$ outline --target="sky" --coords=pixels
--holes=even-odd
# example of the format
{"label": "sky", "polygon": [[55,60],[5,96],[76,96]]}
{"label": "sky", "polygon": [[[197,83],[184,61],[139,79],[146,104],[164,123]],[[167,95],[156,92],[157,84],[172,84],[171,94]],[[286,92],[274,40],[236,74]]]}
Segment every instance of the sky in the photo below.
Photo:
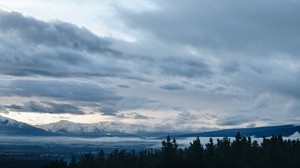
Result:
{"label": "sky", "polygon": [[225,1],[213,0],[190,0],[186,1],[172,0],[159,1],[155,0],[89,0],[85,1],[73,0],[50,0],[46,1],[34,0],[21,1],[17,0],[0,0],[0,115],[31,124],[46,124],[65,120],[82,123],[107,122],[121,122],[146,126],[159,130],[190,131],[201,131],[228,128],[292,124],[300,124],[300,19],[300,0],[229,0]]}

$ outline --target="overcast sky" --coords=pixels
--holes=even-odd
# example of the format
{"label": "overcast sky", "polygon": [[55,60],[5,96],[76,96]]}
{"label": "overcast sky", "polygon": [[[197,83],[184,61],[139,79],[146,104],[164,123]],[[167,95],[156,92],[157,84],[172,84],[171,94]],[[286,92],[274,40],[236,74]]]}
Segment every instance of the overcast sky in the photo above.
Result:
{"label": "overcast sky", "polygon": [[123,122],[143,125],[162,130],[192,130],[197,131],[226,128],[289,124],[298,124],[300,120],[300,9],[300,1],[294,0],[229,0],[225,1],[209,0],[190,0],[186,1],[168,0],[140,0],[122,1],[112,0],[66,1],[52,0],[45,1],[35,0],[22,1],[16,0],[0,0],[0,115],[8,117],[31,124],[43,124],[65,120],[88,123],[103,121]]}

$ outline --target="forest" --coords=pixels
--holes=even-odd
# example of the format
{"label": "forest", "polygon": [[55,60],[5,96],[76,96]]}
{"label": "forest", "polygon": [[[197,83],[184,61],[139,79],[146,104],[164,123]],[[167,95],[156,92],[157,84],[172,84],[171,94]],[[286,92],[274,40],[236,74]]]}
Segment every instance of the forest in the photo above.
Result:
{"label": "forest", "polygon": [[192,141],[189,146],[183,149],[179,148],[175,138],[172,138],[168,135],[164,141],[163,139],[161,149],[150,149],[138,151],[126,151],[125,149],[115,150],[106,156],[102,150],[97,154],[87,153],[76,159],[73,155],[71,162],[67,162],[62,159],[58,160],[53,160],[42,168],[223,168],[300,168],[300,140],[284,140],[281,135],[264,138],[260,144],[256,141],[248,137],[243,136],[238,132],[233,140],[229,138],[225,137],[214,142],[211,137],[210,140],[207,144],[202,145],[199,137]]}

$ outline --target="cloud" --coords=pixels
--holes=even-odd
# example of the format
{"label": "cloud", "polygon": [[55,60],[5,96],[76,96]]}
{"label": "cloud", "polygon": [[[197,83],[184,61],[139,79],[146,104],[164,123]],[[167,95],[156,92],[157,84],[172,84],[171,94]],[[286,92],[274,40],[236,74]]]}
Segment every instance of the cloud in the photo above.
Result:
{"label": "cloud", "polygon": [[5,114],[9,114],[9,112],[5,106],[1,105],[0,106],[0,115],[1,113]]}
{"label": "cloud", "polygon": [[108,89],[105,89],[93,84],[78,82],[67,82],[55,81],[23,80],[16,80],[11,82],[11,84],[4,90],[0,91],[0,96],[10,96],[33,97],[35,96],[40,97],[44,97],[61,99],[66,100],[82,101],[89,102],[101,102],[105,103],[106,102],[117,101],[123,98],[119,96],[113,92]]}
{"label": "cloud", "polygon": [[249,123],[251,124],[247,125],[247,128],[252,128],[256,127],[256,124],[254,123]]}
{"label": "cloud", "polygon": [[162,85],[161,84],[160,88],[166,90],[172,90],[170,91],[174,90],[172,91],[180,90],[184,90],[185,88],[181,85],[174,83],[167,83]]}
{"label": "cloud", "polygon": [[142,108],[146,108],[148,103],[149,103],[149,100],[147,98],[135,96],[129,96],[127,97],[126,97],[119,102],[118,102],[117,106],[121,109],[126,110],[137,109]]}
{"label": "cloud", "polygon": [[[138,10],[133,7],[129,8],[119,3],[111,2],[109,11],[113,11],[113,23],[108,23],[107,26],[116,25],[119,29],[111,29],[107,36],[115,37],[119,34],[127,34],[134,39],[130,42],[110,38],[100,37],[90,32],[100,25],[95,22],[87,28],[77,26],[76,20],[72,20],[72,24],[57,20],[43,21],[14,12],[1,12],[0,17],[0,95],[3,100],[0,104],[12,104],[4,108],[9,110],[21,108],[36,109],[43,111],[54,109],[49,103],[66,102],[73,106],[93,112],[98,112],[111,117],[119,117],[123,114],[133,110],[162,111],[169,112],[173,120],[165,124],[170,130],[176,122],[184,124],[184,128],[196,127],[206,119],[191,120],[206,113],[214,116],[207,125],[212,126],[245,126],[253,124],[284,122],[289,120],[283,117],[282,110],[289,114],[296,114],[298,108],[297,103],[300,98],[299,79],[300,72],[298,38],[300,25],[297,17],[299,13],[299,2],[278,0],[261,2],[257,0],[245,2],[234,0],[223,2],[217,2],[205,0],[192,0],[188,2],[175,2],[167,0],[150,2],[156,9],[148,9],[143,5]],[[142,113],[123,116],[132,119],[143,119]],[[242,114],[238,111],[247,109],[252,114]],[[16,97],[23,100],[22,103],[13,101]],[[36,103],[23,103],[25,99]],[[60,106],[60,111],[69,111]],[[46,102],[39,102],[39,98]]]}
{"label": "cloud", "polygon": [[294,100],[292,100],[288,102],[285,106],[285,110],[287,113],[289,115],[293,117],[298,116],[300,113],[300,101]]}
{"label": "cloud", "polygon": [[258,95],[255,101],[255,107],[258,109],[266,107],[270,101],[271,97],[270,94],[266,93],[265,93]]}
{"label": "cloud", "polygon": [[209,65],[207,65],[204,61],[200,59],[194,58],[194,60],[191,58],[185,58],[169,57],[171,58],[162,59],[160,62],[160,67],[162,74],[191,78],[196,77],[209,77],[213,73],[210,69]]}
{"label": "cloud", "polygon": [[118,87],[123,88],[130,88],[130,86],[129,85],[121,84],[119,85],[118,86]]}
{"label": "cloud", "polygon": [[169,0],[167,1],[156,1],[155,4],[162,10],[149,11],[145,11],[142,15],[133,11],[127,10],[120,10],[120,17],[124,19],[126,24],[130,27],[137,30],[149,32],[153,34],[158,38],[173,43],[185,44],[200,47],[207,48],[213,50],[246,51],[256,53],[264,53],[277,51],[291,53],[299,53],[299,32],[300,24],[297,17],[300,13],[298,9],[299,5],[299,1],[285,1],[281,0],[271,1],[261,1],[257,0],[245,2],[234,0],[221,2],[202,0],[194,0],[187,2],[174,2]]}
{"label": "cloud", "polygon": [[25,17],[19,13],[13,12],[7,13],[9,12],[0,11],[0,33],[1,37],[0,42],[0,73],[3,74],[15,76],[31,76],[35,75],[55,77],[75,77],[98,76],[118,76],[121,78],[135,78],[129,75],[129,69],[124,67],[121,63],[125,60],[121,58],[114,62],[114,58],[119,57],[121,53],[119,51],[111,49],[110,47],[112,40],[105,38],[100,38],[85,28],[80,28],[72,24],[59,21],[44,22],[30,17]]}
{"label": "cloud", "polygon": [[152,119],[150,117],[137,113],[132,113],[135,120],[136,119]]}
{"label": "cloud", "polygon": [[13,111],[36,112],[41,113],[42,113],[63,114],[61,113],[78,114],[86,114],[78,107],[70,104],[62,103],[43,102],[32,101],[28,101],[30,102],[27,102],[22,105],[18,105],[14,104],[10,105],[6,105],[5,107]]}
{"label": "cloud", "polygon": [[76,106],[71,104],[61,103],[57,103],[47,102],[46,105],[50,107],[49,108],[47,112],[46,110],[45,112],[52,113],[63,113],[80,114],[86,114],[81,110],[82,109]]}
{"label": "cloud", "polygon": [[229,116],[223,117],[221,117],[217,119],[216,124],[220,126],[239,126],[246,123],[247,124],[248,124],[253,121],[257,121],[257,118],[254,117],[249,115],[250,114],[234,114]]}
{"label": "cloud", "polygon": [[[196,77],[208,76],[212,73],[208,65],[202,59],[173,57],[172,55],[161,59],[159,55],[152,58],[149,56],[145,57],[143,53],[127,54],[113,48],[113,43],[118,41],[114,39],[102,38],[97,36],[85,28],[81,28],[72,24],[56,20],[47,22],[41,21],[31,17],[26,17],[19,13],[15,12],[8,12],[0,11],[0,33],[2,38],[0,40],[0,74],[16,76],[34,76],[36,75],[50,77],[108,77],[126,79],[132,79],[140,81],[151,81],[155,75],[169,76]],[[153,69],[146,69],[143,67],[153,67]]]}
{"label": "cloud", "polygon": [[[117,92],[113,92],[111,88],[104,88],[98,85],[87,82],[81,82],[77,80],[63,80],[65,81],[58,80],[44,80],[13,80],[6,86],[0,87],[0,97],[21,97],[34,100],[23,104],[24,105],[16,104],[6,105],[5,107],[16,111],[37,112],[57,113],[61,113],[84,114],[84,113],[80,106],[86,106],[92,112],[99,112],[104,115],[117,116],[121,110],[150,109],[161,108],[163,105],[159,102],[151,100],[145,97],[127,96],[120,96]],[[58,101],[66,101],[70,104],[62,103],[55,103]],[[42,102],[36,100],[36,98],[42,98]],[[137,119],[143,116],[136,115]]]}
{"label": "cloud", "polygon": [[59,21],[46,22],[40,21],[30,17],[24,17],[22,14],[15,12],[8,13],[0,10],[1,14],[0,21],[0,26],[1,34],[11,37],[18,37],[18,40],[32,44],[38,45],[42,45],[54,47],[60,47],[71,48],[75,50],[80,50],[96,52],[117,52],[112,50],[108,47],[110,43],[107,39],[100,38],[89,31],[85,28],[79,28],[75,25]]}
{"label": "cloud", "polygon": [[187,112],[180,112],[182,113],[178,113],[176,121],[176,124],[179,125],[188,124],[193,122],[193,123],[198,121],[199,123],[199,117],[198,117],[195,115],[191,113]]}
{"label": "cloud", "polygon": [[6,105],[3,107],[15,110],[21,110],[22,108],[22,106],[14,104],[10,104],[12,105]]}
{"label": "cloud", "polygon": [[144,115],[141,114],[136,112],[132,112],[130,113],[122,114],[124,113],[118,114],[118,117],[123,118],[131,118],[139,120],[143,120],[154,119],[154,118]]}
{"label": "cloud", "polygon": [[223,64],[221,65],[224,73],[225,74],[237,72],[240,70],[240,63],[239,63],[236,61],[231,61],[233,60],[228,61],[224,60]]}
{"label": "cloud", "polygon": [[282,58],[278,57],[270,60],[266,59],[262,62],[250,60],[248,64],[241,66],[239,73],[235,74],[234,78],[232,78],[232,82],[236,85],[238,85],[244,88],[252,88],[259,93],[264,92],[276,93],[287,96],[291,96],[298,99],[300,98],[300,90],[299,88],[300,82],[297,77],[300,73],[299,68],[300,67],[297,63],[295,64],[292,62],[297,62],[297,60],[293,58],[286,56],[282,56]]}
{"label": "cloud", "polygon": [[118,114],[118,110],[120,110],[116,107],[111,105],[102,105],[99,109],[99,113],[100,111],[103,115],[116,116]]}

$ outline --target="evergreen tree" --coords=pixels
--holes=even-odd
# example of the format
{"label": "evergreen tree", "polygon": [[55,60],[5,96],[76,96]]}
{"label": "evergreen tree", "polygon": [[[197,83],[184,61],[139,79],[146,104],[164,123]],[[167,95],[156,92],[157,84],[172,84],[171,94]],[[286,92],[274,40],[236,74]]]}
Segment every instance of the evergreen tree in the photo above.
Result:
{"label": "evergreen tree", "polygon": [[214,167],[213,163],[214,164],[215,147],[215,146],[212,138],[210,138],[209,141],[210,142],[205,145],[206,147],[204,152],[205,156],[204,159],[205,157],[205,166],[209,168],[212,167]]}
{"label": "evergreen tree", "polygon": [[133,150],[129,152],[125,150],[115,150],[106,157],[104,156],[104,152],[102,151],[95,155],[90,153],[82,155],[78,162],[77,162],[75,157],[73,156],[69,164],[62,159],[60,160],[55,160],[44,166],[43,168],[180,168],[184,167],[189,168],[217,168],[221,167],[240,168],[280,168],[284,167],[293,168],[300,168],[300,140],[283,140],[282,136],[273,136],[270,138],[263,138],[262,144],[258,144],[257,141],[252,141],[251,137],[242,137],[239,132],[231,143],[230,138],[217,139],[217,143],[215,145],[211,137],[209,141],[205,146],[205,149],[201,144],[199,136],[185,149],[179,149],[176,140],[168,135],[166,140],[162,141],[162,146],[161,150],[154,149],[146,150],[142,150],[137,153]]}
{"label": "evergreen tree", "polygon": [[96,161],[96,167],[99,168],[104,168],[105,166],[105,159],[103,150],[99,150],[101,151],[97,154]]}
{"label": "evergreen tree", "polygon": [[94,155],[90,153],[86,154],[84,154],[81,158],[81,160],[79,162],[80,167],[85,168],[96,168],[96,164]]}
{"label": "evergreen tree", "polygon": [[70,162],[68,167],[71,168],[79,168],[78,164],[77,164],[75,156],[73,155],[71,159],[71,162]]}
{"label": "evergreen tree", "polygon": [[235,137],[235,141],[234,139],[231,146],[232,146],[231,152],[231,156],[233,167],[239,168],[239,167],[243,165],[241,161],[242,151],[242,147],[243,149],[242,144],[243,146],[242,142],[242,138],[240,132],[237,132],[237,133]]}
{"label": "evergreen tree", "polygon": [[226,137],[222,138],[224,139],[217,139],[216,149],[215,150],[216,166],[219,167],[230,167],[232,166],[230,162],[230,156],[231,148],[230,139]]}
{"label": "evergreen tree", "polygon": [[165,167],[176,167],[177,158],[177,153],[178,145],[175,138],[174,137],[172,141],[171,138],[168,134],[166,140],[162,141],[162,154],[163,156],[162,161]]}
{"label": "evergreen tree", "polygon": [[55,160],[51,162],[47,165],[46,165],[41,168],[68,168],[67,162],[62,159],[58,160]]}
{"label": "evergreen tree", "polygon": [[191,143],[190,142],[190,147],[188,149],[189,154],[188,157],[188,161],[192,168],[193,167],[199,167],[203,166],[203,154],[204,150],[202,145],[201,144],[199,136],[195,138],[197,139],[195,140]]}

